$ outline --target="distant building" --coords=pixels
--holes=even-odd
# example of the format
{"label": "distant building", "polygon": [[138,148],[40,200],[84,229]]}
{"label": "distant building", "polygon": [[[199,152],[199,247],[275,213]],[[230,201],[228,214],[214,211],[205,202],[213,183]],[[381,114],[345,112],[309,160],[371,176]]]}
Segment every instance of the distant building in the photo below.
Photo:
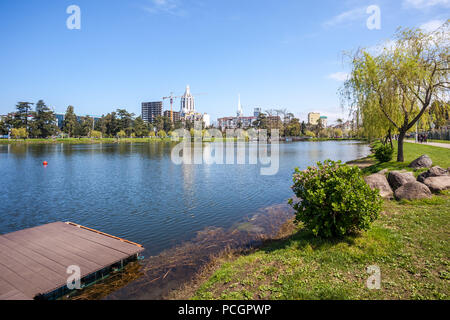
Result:
{"label": "distant building", "polygon": [[[58,129],[62,129],[64,125],[65,115],[66,114],[55,114],[55,118],[56,118],[55,124],[60,128]],[[94,125],[102,118],[98,116],[93,116],[87,115],[85,116],[76,116],[77,121],[80,123],[82,122],[84,118],[89,117],[94,119]]]}
{"label": "distant building", "polygon": [[326,128],[328,124],[328,117],[324,116],[322,116],[321,115],[320,120],[324,128]]}
{"label": "distant building", "polygon": [[210,127],[211,125],[211,119],[210,115],[205,113],[204,115],[203,113],[203,120],[205,127]]}
{"label": "distant building", "polygon": [[163,104],[162,100],[157,102],[146,102],[142,103],[142,118],[144,122],[153,123],[158,116],[162,116]]}
{"label": "distant building", "polygon": [[[181,114],[182,113],[173,111],[173,121],[176,122],[180,121],[181,119]],[[164,112],[164,117],[168,117],[170,120],[171,116],[171,111],[169,110],[165,111]]]}
{"label": "distant building", "polygon": [[256,118],[262,113],[262,109],[258,107],[257,106],[254,110],[254,117],[256,117]]}
{"label": "distant building", "polygon": [[308,124],[311,125],[318,125],[318,124],[320,117],[320,113],[315,113],[313,112],[308,114]]}
{"label": "distant building", "polygon": [[65,115],[63,114],[55,114],[56,119],[57,123],[57,127],[58,125],[59,129],[62,129],[64,125],[64,123]]}
{"label": "distant building", "polygon": [[218,126],[223,129],[233,129],[240,128],[244,129],[248,128],[252,126],[253,122],[257,120],[257,117],[225,117],[223,118],[219,118],[218,121]]}
{"label": "distant building", "polygon": [[252,126],[253,122],[257,120],[257,116],[245,117],[243,111],[243,109],[241,103],[240,96],[239,94],[237,113],[236,112],[237,117],[226,117],[218,119],[218,126],[223,129],[233,129],[240,128],[244,129],[248,128]]}
{"label": "distant building", "polygon": [[180,112],[183,117],[190,114],[195,113],[195,101],[193,96],[190,91],[190,87],[189,84],[186,88],[185,94],[181,97],[181,108]]}

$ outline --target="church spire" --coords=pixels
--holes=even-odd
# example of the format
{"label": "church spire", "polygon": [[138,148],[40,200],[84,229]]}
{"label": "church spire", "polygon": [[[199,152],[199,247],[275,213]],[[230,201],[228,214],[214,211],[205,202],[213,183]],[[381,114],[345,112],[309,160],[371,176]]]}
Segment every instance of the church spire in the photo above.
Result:
{"label": "church spire", "polygon": [[237,117],[243,117],[243,111],[241,103],[240,93],[239,95],[238,106]]}

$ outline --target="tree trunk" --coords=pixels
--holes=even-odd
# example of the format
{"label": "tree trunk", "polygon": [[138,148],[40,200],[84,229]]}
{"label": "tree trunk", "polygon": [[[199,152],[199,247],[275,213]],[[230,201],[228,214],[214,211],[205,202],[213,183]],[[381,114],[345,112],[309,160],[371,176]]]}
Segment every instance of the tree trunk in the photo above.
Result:
{"label": "tree trunk", "polygon": [[389,129],[389,134],[388,135],[390,143],[391,148],[393,149],[393,145],[392,134],[391,129]]}
{"label": "tree trunk", "polygon": [[404,162],[404,151],[403,153],[404,139],[406,134],[407,133],[402,130],[401,129],[399,134],[398,141],[398,147],[397,162]]}

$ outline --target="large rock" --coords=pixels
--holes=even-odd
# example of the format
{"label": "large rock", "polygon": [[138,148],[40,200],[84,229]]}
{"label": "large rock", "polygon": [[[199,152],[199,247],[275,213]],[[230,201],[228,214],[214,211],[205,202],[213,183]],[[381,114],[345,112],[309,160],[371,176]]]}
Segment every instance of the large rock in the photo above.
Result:
{"label": "large rock", "polygon": [[410,182],[402,186],[395,191],[395,198],[399,200],[405,199],[410,200],[418,199],[431,198],[432,194],[430,190],[426,185],[416,181],[412,182]]}
{"label": "large rock", "polygon": [[388,199],[392,199],[393,197],[393,192],[387,180],[385,175],[383,174],[376,173],[371,175],[364,178],[365,182],[369,185],[371,189],[378,189],[382,198]]}
{"label": "large rock", "polygon": [[439,192],[441,191],[450,189],[450,176],[446,175],[442,176],[439,176],[426,178],[424,182],[425,185],[433,192]]}
{"label": "large rock", "polygon": [[432,167],[432,162],[431,158],[427,155],[422,155],[422,156],[415,160],[410,163],[409,167],[417,169],[420,168],[428,168]]}
{"label": "large rock", "polygon": [[404,185],[407,183],[416,181],[416,179],[412,172],[411,172],[410,172],[391,171],[388,175],[388,181],[393,190],[395,190]]}
{"label": "large rock", "polygon": [[419,175],[417,180],[420,182],[424,183],[425,179],[429,178],[430,177],[436,177],[450,175],[448,170],[446,170],[438,166],[435,166],[433,167],[427,171],[422,173]]}

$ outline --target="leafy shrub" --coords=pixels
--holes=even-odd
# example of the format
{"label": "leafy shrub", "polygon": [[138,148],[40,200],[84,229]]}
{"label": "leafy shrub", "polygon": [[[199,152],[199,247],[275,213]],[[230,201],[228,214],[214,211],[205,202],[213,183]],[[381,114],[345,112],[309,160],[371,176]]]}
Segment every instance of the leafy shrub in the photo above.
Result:
{"label": "leafy shrub", "polygon": [[326,237],[339,237],[360,231],[369,229],[372,222],[377,219],[381,209],[382,201],[377,190],[372,190],[363,179],[359,168],[332,161],[327,159],[323,164],[318,162],[316,167],[310,167],[303,172],[296,168],[293,178],[294,184],[292,188],[299,201],[294,203],[293,198],[288,201],[296,211],[296,221],[301,222],[317,236]]}
{"label": "leafy shrub", "polygon": [[388,162],[392,160],[394,151],[389,145],[382,145],[375,150],[375,157],[378,161],[382,163],[384,162]]}
{"label": "leafy shrub", "polygon": [[167,137],[167,133],[163,130],[160,130],[158,133],[158,137],[163,138]]}
{"label": "leafy shrub", "polygon": [[11,130],[11,134],[12,138],[17,139],[24,139],[28,137],[28,133],[26,129],[27,128],[14,128]]}
{"label": "leafy shrub", "polygon": [[305,136],[314,138],[315,137],[316,137],[315,133],[311,131],[307,130],[305,133]]}
{"label": "leafy shrub", "polygon": [[125,131],[122,130],[117,133],[118,138],[125,138],[126,136],[126,135]]}
{"label": "leafy shrub", "polygon": [[102,132],[94,130],[91,133],[91,137],[95,139],[99,139],[102,138]]}

